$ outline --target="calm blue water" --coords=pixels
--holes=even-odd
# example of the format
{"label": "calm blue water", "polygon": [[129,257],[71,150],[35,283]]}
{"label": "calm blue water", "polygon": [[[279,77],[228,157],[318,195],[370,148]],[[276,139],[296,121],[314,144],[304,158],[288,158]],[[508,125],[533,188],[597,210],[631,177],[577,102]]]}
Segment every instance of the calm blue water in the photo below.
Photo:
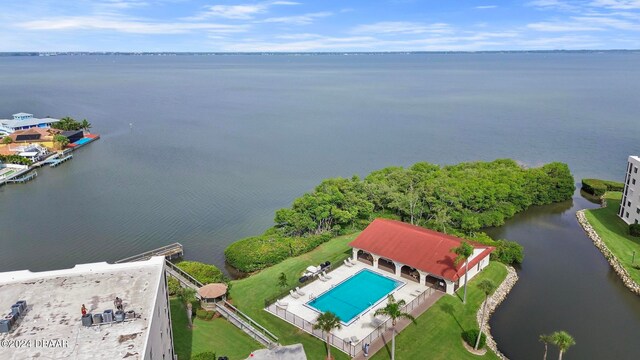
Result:
{"label": "calm blue water", "polygon": [[348,323],[365,310],[380,300],[384,298],[392,291],[402,283],[368,270],[362,270],[356,274],[315,299],[306,304],[321,312],[331,311],[339,317],[342,322]]}
{"label": "calm blue water", "polygon": [[[0,57],[0,118],[22,111],[41,116],[87,118],[103,138],[74,152],[74,160],[54,169],[43,167],[34,181],[0,188],[0,271],[24,269],[40,270],[70,267],[78,263],[115,260],[177,241],[185,245],[186,258],[224,266],[224,248],[234,240],[260,233],[273,224],[274,213],[327,177],[361,175],[388,165],[406,166],[421,160],[441,164],[509,157],[531,166],[553,161],[567,162],[576,178],[597,177],[623,181],[627,155],[640,153],[640,53],[618,53],[399,54],[346,56],[74,56],[14,58]],[[568,351],[566,359],[637,359],[640,347],[633,334],[640,334],[640,298],[628,292],[575,221],[575,210],[593,205],[576,194],[572,201],[523,213],[492,234],[525,244],[525,259],[517,286],[491,320],[500,347],[513,359],[538,360],[543,354],[537,335],[563,328],[575,335],[577,344]]]}

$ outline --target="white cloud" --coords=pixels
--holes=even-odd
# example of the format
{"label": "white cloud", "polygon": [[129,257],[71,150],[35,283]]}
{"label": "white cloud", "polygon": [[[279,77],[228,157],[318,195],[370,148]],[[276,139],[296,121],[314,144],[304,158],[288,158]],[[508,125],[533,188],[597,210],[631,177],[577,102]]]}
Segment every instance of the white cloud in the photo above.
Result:
{"label": "white cloud", "polygon": [[481,6],[477,6],[474,8],[479,9],[491,9],[499,7],[496,5],[479,5]]}
{"label": "white cloud", "polygon": [[388,21],[386,22],[380,22],[372,24],[366,24],[357,26],[351,30],[352,33],[357,34],[380,34],[385,35],[408,34],[440,33],[447,33],[451,31],[448,24],[442,23],[427,24],[410,22],[392,21]]}
{"label": "white cloud", "polygon": [[89,16],[77,16],[73,17],[57,17],[44,20],[36,20],[21,22],[15,26],[30,30],[110,30],[125,33],[150,34],[173,34],[186,33],[198,30],[202,30],[221,33],[232,33],[243,32],[248,29],[248,25],[232,25],[209,23],[167,22],[155,22],[138,19],[123,17]]}
{"label": "white cloud", "polygon": [[620,9],[624,10],[633,9],[640,9],[640,0],[594,0],[589,4],[596,7],[601,7],[613,9]]}
{"label": "white cloud", "polygon": [[576,6],[565,1],[557,0],[533,0],[535,1],[530,1],[527,5],[538,8],[548,10],[574,11],[579,10],[579,7]]}
{"label": "white cloud", "polygon": [[266,13],[271,6],[284,6],[297,5],[300,3],[289,1],[273,1],[271,2],[265,2],[252,4],[230,5],[215,5],[207,6],[206,10],[192,17],[188,18],[190,20],[204,20],[213,17],[240,20],[245,20],[252,19],[259,14]]}
{"label": "white cloud", "polygon": [[274,17],[265,19],[260,22],[267,23],[279,23],[295,25],[307,25],[313,23],[315,19],[330,16],[333,14],[329,12],[318,12],[316,13],[311,13],[299,15],[280,17]]}
{"label": "white cloud", "polygon": [[599,31],[603,30],[603,28],[579,22],[540,22],[536,23],[527,24],[527,28],[538,31],[549,32],[564,32],[587,31]]}

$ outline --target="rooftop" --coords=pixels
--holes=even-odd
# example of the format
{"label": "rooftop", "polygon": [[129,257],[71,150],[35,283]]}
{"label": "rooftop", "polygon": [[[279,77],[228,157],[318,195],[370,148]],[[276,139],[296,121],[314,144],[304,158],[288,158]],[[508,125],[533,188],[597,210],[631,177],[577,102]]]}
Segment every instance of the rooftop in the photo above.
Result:
{"label": "rooftop", "polygon": [[[348,245],[401,263],[409,266],[441,277],[456,282],[464,273],[464,262],[455,265],[454,261],[457,255],[450,250],[459,246],[463,240],[457,237],[394,220],[384,219],[375,219],[356,239]],[[470,242],[474,247],[474,252],[469,261],[469,268],[473,267],[479,261],[490,254],[492,247]]]}
{"label": "rooftop", "polygon": [[[118,264],[97,263],[78,265],[70,269],[41,272],[20,271],[0,273],[0,312],[10,313],[11,306],[19,300],[27,301],[27,311],[10,333],[0,333],[0,341],[22,341],[21,346],[6,347],[2,349],[2,359],[12,360],[41,357],[48,359],[142,359],[146,348],[147,333],[164,267],[164,257],[155,257],[146,261]],[[85,305],[89,313],[101,313],[105,310],[114,308],[113,300],[117,296],[123,299],[124,311],[133,310],[136,314],[135,320],[89,327],[81,326],[81,305]]]}

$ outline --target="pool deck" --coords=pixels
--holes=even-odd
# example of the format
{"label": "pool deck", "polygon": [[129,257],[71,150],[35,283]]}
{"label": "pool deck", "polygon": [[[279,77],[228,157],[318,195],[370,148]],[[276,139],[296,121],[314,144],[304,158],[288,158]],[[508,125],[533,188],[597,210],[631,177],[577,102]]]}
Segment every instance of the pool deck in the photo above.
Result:
{"label": "pool deck", "polygon": [[[352,267],[348,267],[343,265],[328,273],[332,278],[328,281],[324,282],[315,277],[312,281],[299,289],[306,294],[296,299],[290,295],[280,299],[280,303],[287,303],[286,311],[313,324],[320,312],[312,309],[305,304],[313,298],[318,296],[360,271],[366,269],[379,274],[404,283],[404,285],[391,292],[396,300],[404,300],[408,303],[417,297],[411,294],[417,290],[424,292],[429,289],[425,286],[418,283],[395,275],[389,272],[375,268],[362,262],[358,262]],[[361,314],[347,326],[343,325],[341,329],[332,332],[335,337],[344,339],[348,339],[354,336],[359,339],[363,339],[373,332],[385,318],[381,316],[374,320],[373,313],[378,309],[387,305],[386,295],[383,300]],[[442,293],[437,290],[431,297],[435,296],[440,297]],[[271,306],[267,311],[274,313]],[[278,312],[277,316],[281,317],[280,311]]]}

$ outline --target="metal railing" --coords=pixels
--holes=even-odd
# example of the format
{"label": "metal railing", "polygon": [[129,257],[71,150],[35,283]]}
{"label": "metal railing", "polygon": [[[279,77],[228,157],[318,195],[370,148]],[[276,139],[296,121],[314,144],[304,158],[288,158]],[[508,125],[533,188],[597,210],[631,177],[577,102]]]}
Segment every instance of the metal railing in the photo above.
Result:
{"label": "metal railing", "polygon": [[115,263],[119,263],[135,261],[144,260],[149,258],[153,256],[164,256],[168,255],[172,256],[176,254],[183,254],[183,245],[178,242],[171,244],[149,251],[122,259],[115,261]]}
{"label": "metal railing", "polygon": [[[374,328],[370,334],[365,337],[354,342],[349,339],[343,339],[333,335],[330,336],[330,344],[337,349],[344,352],[352,357],[357,356],[362,350],[362,344],[366,343],[370,344],[381,336],[392,327],[392,320],[388,318]],[[326,342],[326,333],[322,331],[313,329],[314,324],[286,310],[286,308],[271,304],[265,310],[284,320],[292,324],[306,332]],[[427,288],[426,290],[406,304],[403,308],[404,312],[410,313],[436,291],[432,288]]]}
{"label": "metal railing", "polygon": [[[199,288],[203,286],[203,284],[192,276],[175,265],[168,260],[164,260],[170,275],[174,277],[185,285],[191,287]],[[178,277],[171,273],[172,270],[180,276]],[[185,279],[181,279],[179,278],[181,277]]]}
{"label": "metal railing", "polygon": [[[239,311],[225,301],[216,303],[216,310],[228,321],[237,327],[257,341],[265,346],[271,348],[277,344],[278,337],[276,337],[254,321],[249,318],[252,324],[258,327],[262,331],[257,329],[246,321],[239,315]],[[271,338],[261,331],[271,334]],[[232,309],[226,307],[230,305]]]}
{"label": "metal railing", "polygon": [[224,300],[221,302],[235,314],[239,316],[248,322],[262,331],[264,335],[268,336],[269,337],[274,341],[278,341],[278,337],[276,336],[258,323],[235,307],[226,301]]}

